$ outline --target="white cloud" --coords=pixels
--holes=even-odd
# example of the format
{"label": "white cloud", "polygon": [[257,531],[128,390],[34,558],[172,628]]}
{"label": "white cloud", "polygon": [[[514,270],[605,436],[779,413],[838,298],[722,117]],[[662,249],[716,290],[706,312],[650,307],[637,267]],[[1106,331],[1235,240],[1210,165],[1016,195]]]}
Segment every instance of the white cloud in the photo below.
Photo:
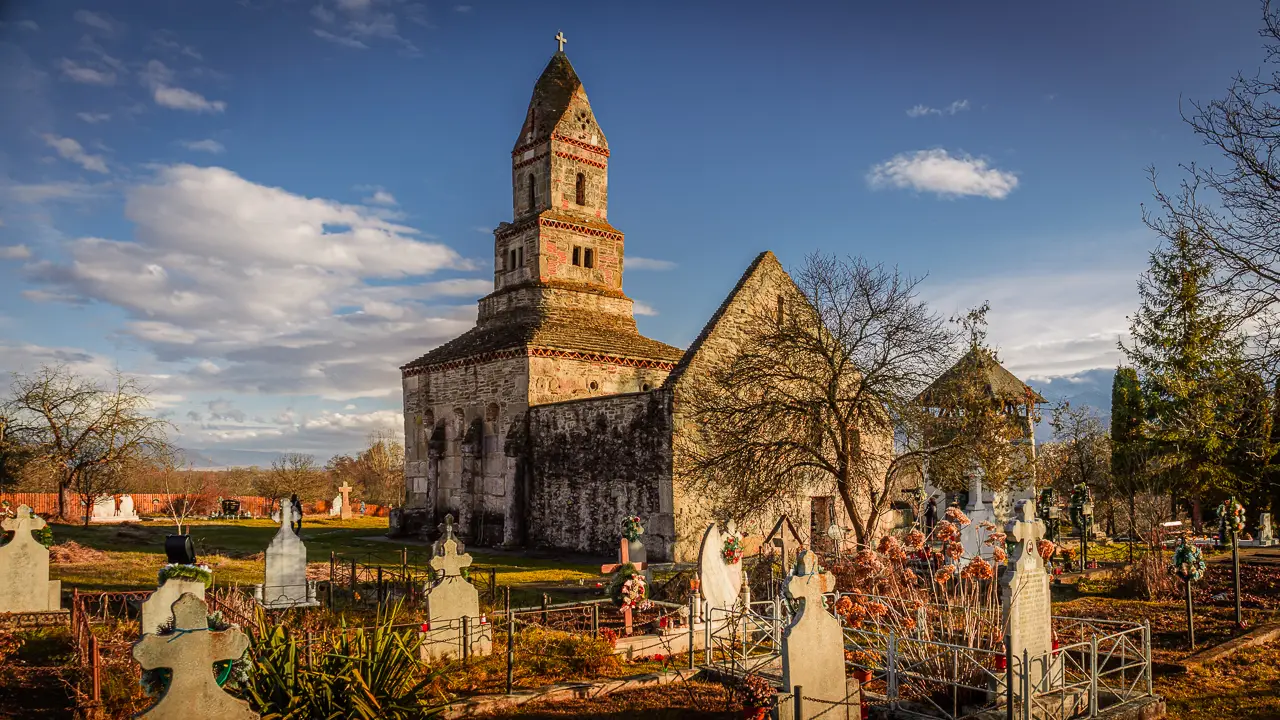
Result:
{"label": "white cloud", "polygon": [[16,202],[22,204],[36,205],[53,200],[84,200],[95,196],[102,190],[102,186],[92,186],[84,183],[74,182],[54,182],[48,183],[22,184],[18,183],[1,185],[0,189],[6,197],[12,198]]}
{"label": "white cloud", "polygon": [[[415,57],[420,55],[419,47],[399,33],[397,15],[383,3],[375,8],[374,0],[335,0],[332,8],[320,4],[313,7],[310,13],[323,24],[334,29],[312,28],[313,34],[323,39],[349,48],[366,49],[373,43],[384,40],[400,45],[402,54]],[[418,24],[426,24],[422,17],[422,8],[415,3],[405,8],[406,17]]]}
{"label": "white cloud", "polygon": [[381,188],[377,188],[374,192],[372,196],[364,198],[363,203],[387,206],[395,206],[398,204],[396,198],[389,192]]}
{"label": "white cloud", "polygon": [[78,112],[77,117],[86,123],[95,124],[108,121],[111,119],[111,115],[107,113]]}
{"label": "white cloud", "polygon": [[123,25],[104,13],[96,13],[85,10],[79,10],[74,13],[73,18],[75,21],[102,32],[108,35],[114,35]]}
{"label": "white cloud", "polygon": [[198,93],[181,88],[161,86],[154,89],[154,99],[157,104],[167,108],[198,112],[222,113],[227,105],[224,101],[210,101]]}
{"label": "white cloud", "polygon": [[64,57],[59,64],[65,77],[77,83],[107,86],[113,85],[117,78],[115,72],[97,69],[79,64]]}
{"label": "white cloud", "polygon": [[25,245],[0,246],[0,259],[9,260],[24,260],[30,258],[32,254],[29,248]]}
{"label": "white cloud", "polygon": [[153,33],[151,38],[152,44],[159,48],[177,55],[182,55],[197,61],[203,60],[203,56],[192,46],[184,44],[180,42],[176,33],[168,30],[160,30]]}
{"label": "white cloud", "polygon": [[161,169],[153,180],[127,190],[126,216],[136,227],[132,241],[85,237],[67,243],[70,260],[28,262],[27,278],[58,294],[119,307],[129,319],[121,329],[163,362],[204,361],[220,370],[215,374],[199,368],[177,373],[165,383],[172,392],[189,394],[201,390],[277,395],[310,394],[341,400],[357,397],[398,397],[399,366],[473,325],[475,305],[455,306],[447,298],[479,294],[475,280],[407,281],[443,269],[471,269],[468,263],[446,246],[417,239],[417,230],[388,221],[367,208],[293,194],[281,189],[255,184],[226,169],[178,165]]}
{"label": "white cloud", "polygon": [[637,301],[633,302],[633,314],[641,316],[656,316],[659,314],[657,310],[647,304]]}
{"label": "white cloud", "polygon": [[43,134],[43,140],[63,158],[75,163],[87,170],[102,173],[109,172],[103,156],[88,154],[80,144],[74,139],[55,136],[50,134]]}
{"label": "white cloud", "polygon": [[674,269],[677,266],[675,262],[664,260],[647,258],[635,256],[629,256],[624,258],[624,268],[627,270],[653,270],[662,271]]}
{"label": "white cloud", "polygon": [[871,189],[896,188],[935,193],[944,197],[967,196],[978,196],[1002,200],[1018,186],[1019,180],[1014,173],[990,167],[986,160],[962,155],[953,157],[945,149],[933,149],[900,154],[871,168],[866,178]]}
{"label": "white cloud", "polygon": [[225,111],[227,104],[223,101],[210,101],[201,94],[173,85],[174,72],[159,61],[151,59],[140,76],[143,83],[152,89],[154,101],[159,105],[168,108],[201,113],[205,112],[218,113]]}
{"label": "white cloud", "polygon": [[907,110],[906,113],[909,117],[920,117],[930,115],[955,115],[960,112],[966,111],[971,108],[968,99],[955,100],[944,108],[935,108],[922,104],[918,104]]}
{"label": "white cloud", "polygon": [[200,152],[205,152],[213,154],[220,154],[225,152],[225,147],[219,141],[209,139],[194,141],[181,141],[181,145],[187,149]]}

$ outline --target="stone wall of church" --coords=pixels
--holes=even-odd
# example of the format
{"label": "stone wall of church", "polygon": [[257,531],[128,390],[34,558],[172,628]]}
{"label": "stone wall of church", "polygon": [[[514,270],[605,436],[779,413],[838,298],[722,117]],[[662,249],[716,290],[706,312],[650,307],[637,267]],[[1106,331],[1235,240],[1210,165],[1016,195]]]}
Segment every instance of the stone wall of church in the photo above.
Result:
{"label": "stone wall of church", "polygon": [[636,515],[644,519],[646,527],[645,541],[651,562],[669,559],[673,543],[670,501],[662,486],[670,483],[670,422],[668,395],[660,390],[558,403],[530,408],[528,421],[529,491],[527,522],[528,545],[610,555],[617,549],[623,516]]}
{"label": "stone wall of church", "polygon": [[529,405],[539,405],[600,396],[647,391],[661,386],[668,374],[666,369],[632,367],[558,357],[530,357],[530,374]]}
{"label": "stone wall of church", "polygon": [[406,508],[453,513],[461,532],[472,542],[496,544],[509,540],[513,530],[504,523],[514,501],[511,490],[516,464],[502,451],[510,420],[527,409],[528,358],[520,357],[439,370],[404,377]]}

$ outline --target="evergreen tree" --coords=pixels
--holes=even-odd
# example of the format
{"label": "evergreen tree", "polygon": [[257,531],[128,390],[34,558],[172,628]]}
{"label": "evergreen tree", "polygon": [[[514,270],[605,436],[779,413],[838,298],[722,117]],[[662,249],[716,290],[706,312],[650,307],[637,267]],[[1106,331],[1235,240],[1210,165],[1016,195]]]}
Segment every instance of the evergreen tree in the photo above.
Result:
{"label": "evergreen tree", "polygon": [[1193,499],[1193,517],[1199,525],[1199,499],[1203,493],[1229,488],[1235,483],[1229,460],[1236,436],[1239,406],[1237,384],[1244,344],[1238,328],[1238,317],[1229,300],[1215,291],[1215,269],[1204,238],[1180,229],[1151,254],[1149,269],[1139,280],[1140,309],[1130,320],[1132,344],[1119,346],[1139,375],[1149,420],[1145,432],[1162,486]]}
{"label": "evergreen tree", "polygon": [[1114,375],[1111,402],[1111,430],[1110,457],[1112,482],[1117,495],[1121,496],[1128,515],[1128,527],[1131,538],[1139,536],[1137,500],[1139,494],[1152,491],[1147,481],[1150,476],[1147,466],[1148,443],[1144,433],[1147,412],[1136,369],[1129,367],[1119,367]]}
{"label": "evergreen tree", "polygon": [[1238,432],[1228,456],[1229,466],[1235,479],[1234,485],[1223,489],[1246,503],[1248,516],[1256,519],[1257,509],[1269,503],[1269,471],[1275,451],[1273,443],[1272,396],[1266,382],[1257,372],[1241,373],[1236,395],[1236,406],[1233,412],[1236,419]]}

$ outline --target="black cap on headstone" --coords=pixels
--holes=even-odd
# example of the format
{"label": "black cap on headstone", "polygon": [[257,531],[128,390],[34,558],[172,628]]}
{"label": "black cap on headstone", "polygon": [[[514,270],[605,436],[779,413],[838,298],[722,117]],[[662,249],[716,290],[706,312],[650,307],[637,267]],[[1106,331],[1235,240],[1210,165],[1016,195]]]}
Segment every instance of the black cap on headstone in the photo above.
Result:
{"label": "black cap on headstone", "polygon": [[196,559],[194,545],[189,535],[168,535],[165,542],[165,551],[168,563],[187,564],[194,564]]}

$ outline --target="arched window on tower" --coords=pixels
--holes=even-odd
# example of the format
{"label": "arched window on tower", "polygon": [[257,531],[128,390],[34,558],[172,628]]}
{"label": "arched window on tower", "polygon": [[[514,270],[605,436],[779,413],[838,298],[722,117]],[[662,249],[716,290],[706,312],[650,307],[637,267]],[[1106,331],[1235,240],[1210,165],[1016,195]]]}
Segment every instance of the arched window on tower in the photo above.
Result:
{"label": "arched window on tower", "polygon": [[575,202],[579,205],[585,205],[586,179],[584,173],[578,173],[576,180]]}
{"label": "arched window on tower", "polygon": [[527,194],[528,208],[529,212],[534,212],[536,205],[535,176],[531,172],[527,177]]}

